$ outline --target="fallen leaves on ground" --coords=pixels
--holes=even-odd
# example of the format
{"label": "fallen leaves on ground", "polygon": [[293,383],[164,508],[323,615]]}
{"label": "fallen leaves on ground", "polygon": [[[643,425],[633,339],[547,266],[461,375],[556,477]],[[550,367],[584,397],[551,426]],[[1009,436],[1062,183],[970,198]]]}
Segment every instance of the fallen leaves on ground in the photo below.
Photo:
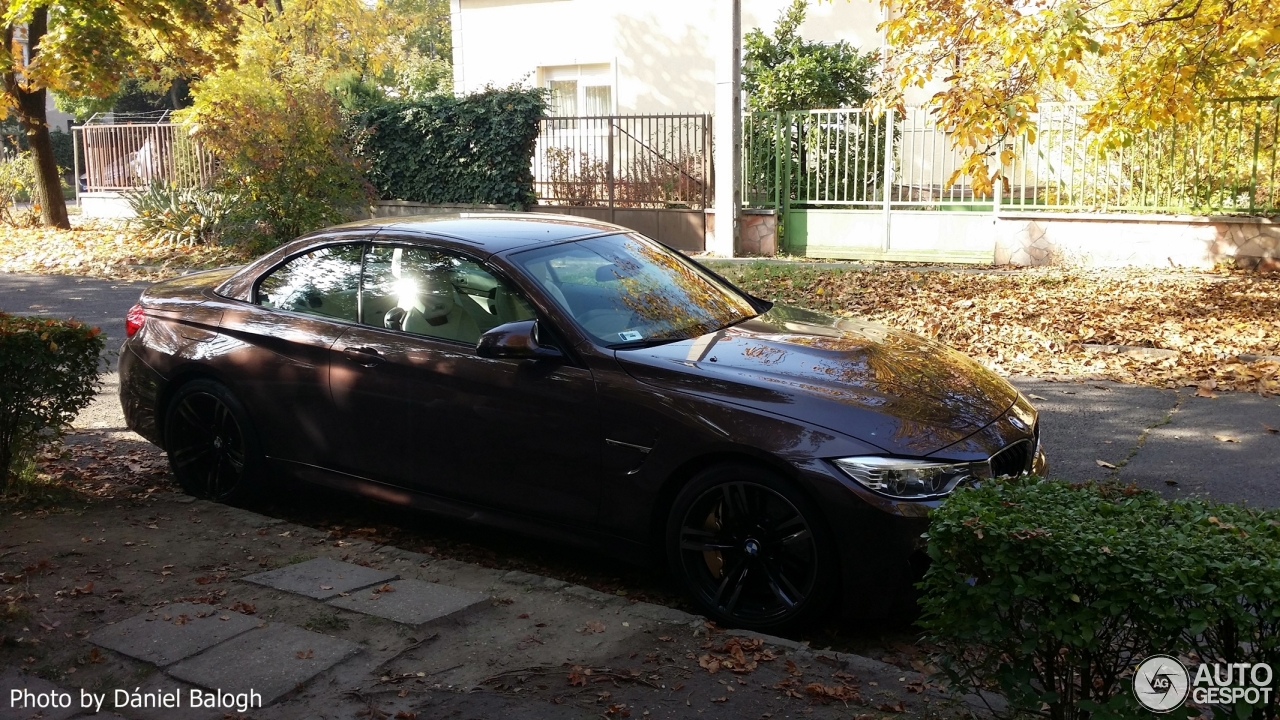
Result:
{"label": "fallen leaves on ground", "polygon": [[858,686],[842,684],[828,686],[818,682],[813,682],[804,686],[804,691],[810,696],[823,701],[838,701],[847,704],[851,702],[860,703],[862,700]]}
{"label": "fallen leaves on ground", "polygon": [[804,266],[751,265],[724,269],[724,274],[754,295],[789,304],[848,317],[863,317],[929,337],[973,357],[999,373],[1046,377],[1071,376],[1167,387],[1197,387],[1197,394],[1211,397],[1214,390],[1280,394],[1280,276],[1233,272],[1210,273],[1176,270],[1124,269],[921,270],[876,268],[865,270],[810,269]]}
{"label": "fallen leaves on ground", "polygon": [[228,607],[232,611],[247,615],[251,615],[256,613],[256,608],[254,604],[239,601]]}
{"label": "fallen leaves on ground", "polygon": [[75,218],[72,229],[0,227],[0,272],[81,275],[121,280],[139,280],[156,281],[191,271],[244,263],[249,257],[243,247],[219,245],[177,246],[146,241],[133,234],[123,223]]}
{"label": "fallen leaves on ground", "polygon": [[699,665],[713,675],[722,669],[738,674],[746,674],[754,671],[760,662],[768,662],[776,659],[774,653],[766,647],[760,638],[731,637],[720,646],[709,641],[703,648],[709,651],[698,658]]}
{"label": "fallen leaves on ground", "polygon": [[176,485],[168,474],[168,462],[163,453],[150,444],[128,440],[114,440],[97,431],[81,431],[75,436],[42,448],[37,457],[39,475],[50,481],[62,483],[87,498],[112,499],[150,493],[161,489],[174,490]]}

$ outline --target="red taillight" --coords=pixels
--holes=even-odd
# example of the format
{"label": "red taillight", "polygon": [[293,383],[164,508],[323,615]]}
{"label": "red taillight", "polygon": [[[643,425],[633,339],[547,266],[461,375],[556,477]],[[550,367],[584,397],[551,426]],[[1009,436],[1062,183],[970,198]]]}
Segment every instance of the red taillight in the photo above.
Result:
{"label": "red taillight", "polygon": [[143,325],[145,321],[145,313],[141,304],[134,304],[126,314],[125,327],[127,337],[132,337]]}

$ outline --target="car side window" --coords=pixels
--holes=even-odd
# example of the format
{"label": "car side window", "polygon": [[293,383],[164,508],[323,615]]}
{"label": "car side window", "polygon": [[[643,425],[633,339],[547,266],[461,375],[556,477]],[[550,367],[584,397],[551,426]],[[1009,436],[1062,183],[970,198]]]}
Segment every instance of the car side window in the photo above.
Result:
{"label": "car side window", "polygon": [[257,304],[267,307],[351,321],[357,321],[361,259],[364,247],[361,242],[320,248],[294,258],[274,270],[260,281],[256,296]]}
{"label": "car side window", "polygon": [[439,249],[418,247],[374,246],[369,252],[364,267],[361,323],[368,325],[472,345],[477,343],[481,334],[501,324],[535,318],[536,314],[528,302],[506,283],[493,275],[477,262],[464,256]]}

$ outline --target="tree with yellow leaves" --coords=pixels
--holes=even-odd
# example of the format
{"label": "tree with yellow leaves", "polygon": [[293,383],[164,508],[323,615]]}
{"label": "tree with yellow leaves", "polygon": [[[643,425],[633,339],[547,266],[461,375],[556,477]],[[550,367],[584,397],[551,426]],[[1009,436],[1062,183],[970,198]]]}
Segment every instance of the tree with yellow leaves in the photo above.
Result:
{"label": "tree with yellow leaves", "polygon": [[170,67],[183,67],[194,73],[226,60],[238,34],[240,0],[77,0],[71,3],[56,3],[51,0],[10,0],[5,4],[4,41],[10,60],[2,70],[4,103],[16,114],[32,150],[37,176],[36,194],[44,225],[69,228],[66,206],[47,126],[46,93],[50,88],[72,95],[110,94],[122,78],[141,66],[161,58]]}
{"label": "tree with yellow leaves", "polygon": [[[269,0],[243,19],[234,61],[191,83],[192,106],[176,113],[197,140],[220,160],[222,171],[219,191],[234,198],[248,228],[245,239],[274,244],[315,228],[349,219],[367,206],[372,188],[363,178],[360,164],[353,154],[342,103],[360,104],[359,93],[376,96],[415,89],[413,72],[424,67],[442,34],[432,20],[440,16],[440,0],[399,0],[395,2],[355,0]],[[428,63],[427,92],[452,84],[452,73]]]}
{"label": "tree with yellow leaves", "polygon": [[1106,145],[1125,144],[1138,132],[1193,121],[1217,98],[1280,95],[1280,4],[1272,0],[883,0],[891,17],[882,25],[887,41],[882,99],[896,103],[905,89],[941,79],[945,86],[932,100],[940,124],[948,129],[965,159],[951,182],[967,174],[977,194],[990,194],[1003,166],[1012,161],[1011,139],[1035,140],[1034,114],[1042,100],[1083,100],[1092,104],[1086,115],[1089,130]]}

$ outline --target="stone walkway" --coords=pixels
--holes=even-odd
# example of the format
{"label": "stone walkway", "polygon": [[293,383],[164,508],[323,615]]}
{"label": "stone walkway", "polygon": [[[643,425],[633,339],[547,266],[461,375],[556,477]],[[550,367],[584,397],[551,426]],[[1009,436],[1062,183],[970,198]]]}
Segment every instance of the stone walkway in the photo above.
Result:
{"label": "stone walkway", "polygon": [[[93,715],[141,720],[272,720],[457,718],[461,720],[513,717],[555,720],[597,718],[686,718],[790,717],[889,720],[952,718],[960,714],[916,672],[855,655],[814,649],[793,641],[717,630],[694,615],[524,572],[491,569],[295,525],[244,510],[157,491],[139,499],[105,502],[51,514],[0,514],[0,594],[19,597],[20,621],[0,626],[0,720],[60,719]],[[711,657],[726,661],[742,651],[759,660],[748,672],[708,671]],[[805,689],[814,683],[857,698],[857,702],[831,702]],[[34,702],[52,693],[69,706],[43,709]],[[15,691],[33,702],[13,703]]]}
{"label": "stone walkway", "polygon": [[[220,610],[216,605],[183,602],[164,605],[107,626],[87,638],[92,644],[153,666],[174,679],[213,693],[250,697],[263,707],[298,689],[321,673],[366,649],[362,644],[307,630],[288,623],[259,621],[236,610]],[[489,606],[489,595],[414,579],[400,579],[396,573],[325,558],[315,559],[244,577],[242,581],[305,597],[334,607],[385,619],[416,629]],[[225,709],[202,711],[190,708],[192,695],[187,687],[176,702],[189,712],[177,712],[185,717],[222,718]],[[167,704],[167,689],[178,685],[152,681],[157,691],[139,692],[142,703]],[[36,678],[10,674],[9,684],[42,688],[41,692],[61,692],[57,687]],[[15,712],[0,703],[0,719],[27,717]],[[71,717],[72,713],[51,713],[39,717]]]}

